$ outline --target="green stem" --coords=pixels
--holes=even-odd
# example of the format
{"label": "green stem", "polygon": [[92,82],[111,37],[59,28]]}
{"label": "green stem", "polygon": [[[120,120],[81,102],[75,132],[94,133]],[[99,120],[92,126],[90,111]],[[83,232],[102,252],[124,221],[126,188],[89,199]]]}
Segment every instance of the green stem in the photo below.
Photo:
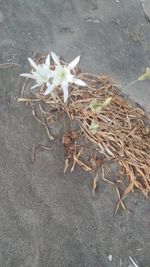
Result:
{"label": "green stem", "polygon": [[125,90],[132,85],[139,81],[138,79],[135,80],[131,82],[132,83],[126,84],[128,85],[124,87],[124,91]]}

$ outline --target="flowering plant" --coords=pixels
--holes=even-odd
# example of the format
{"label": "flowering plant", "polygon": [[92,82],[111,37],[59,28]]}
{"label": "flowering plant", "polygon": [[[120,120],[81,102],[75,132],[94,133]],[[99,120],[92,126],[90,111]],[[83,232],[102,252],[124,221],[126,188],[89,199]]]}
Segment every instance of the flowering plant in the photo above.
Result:
{"label": "flowering plant", "polygon": [[85,82],[77,78],[73,75],[73,71],[76,66],[79,62],[80,58],[80,56],[76,57],[71,63],[65,65],[60,62],[59,58],[55,53],[51,52],[51,56],[53,60],[55,65],[54,69],[51,68],[50,59],[50,54],[46,57],[45,63],[41,64],[36,64],[33,59],[29,58],[28,59],[32,67],[31,73],[24,73],[19,75],[25,77],[36,80],[36,84],[30,88],[33,89],[39,87],[44,84],[46,84],[45,96],[51,94],[54,90],[54,89],[58,88],[63,91],[64,97],[64,102],[66,102],[68,98],[69,94],[69,92],[68,88],[70,83],[73,83],[82,86],[86,86]]}
{"label": "flowering plant", "polygon": [[[62,140],[65,154],[65,159],[64,174],[69,167],[71,172],[75,169],[75,165],[79,165],[83,170],[90,172],[95,172],[93,182],[93,195],[97,187],[99,174],[101,175],[103,179],[109,182],[115,186],[119,199],[116,209],[118,211],[119,206],[128,211],[122,199],[131,191],[133,192],[135,188],[139,188],[146,197],[150,192],[149,184],[150,176],[150,167],[148,163],[150,162],[150,149],[149,145],[150,141],[149,129],[145,123],[149,119],[141,108],[131,103],[121,95],[121,91],[113,84],[109,80],[108,76],[101,76],[88,73],[81,73],[80,76],[84,81],[80,80],[77,76],[77,71],[75,68],[79,62],[80,56],[76,57],[72,62],[68,64],[59,59],[55,53],[51,52],[43,63],[43,56],[40,56],[36,62],[30,58],[28,59],[32,68],[30,73],[24,73],[20,75],[32,79],[36,82],[32,89],[40,86],[40,94],[37,94],[33,97],[24,97],[24,93],[27,83],[25,80],[21,92],[21,97],[17,101],[28,103],[32,110],[32,114],[36,119],[45,129],[48,137],[50,141],[54,140],[55,136],[51,135],[50,124],[55,122],[55,116],[57,112],[67,116],[63,118],[68,120],[64,125],[64,132]],[[122,196],[120,196],[120,189],[122,192],[122,187],[118,187],[119,183],[113,182],[105,178],[105,167],[109,164],[117,162],[117,170],[122,170],[123,175],[122,180],[126,175],[129,181]],[[138,79],[127,85],[126,88],[138,81],[150,79],[150,70],[148,67],[145,73],[141,75]],[[55,102],[55,98],[59,97],[56,92],[62,92],[64,97],[64,102],[66,102],[70,93],[70,100],[67,107],[60,100]],[[33,145],[32,154],[32,161],[35,162],[35,152],[38,147],[48,150],[52,148],[44,145]],[[63,119],[61,115],[56,118],[56,123]],[[71,84],[78,84],[75,88]],[[86,86],[83,90],[79,86]],[[114,172],[117,178],[119,174]],[[46,95],[52,94],[49,98]],[[140,176],[140,180],[135,178]],[[51,65],[51,57],[53,61]],[[102,169],[102,174],[99,173]]]}

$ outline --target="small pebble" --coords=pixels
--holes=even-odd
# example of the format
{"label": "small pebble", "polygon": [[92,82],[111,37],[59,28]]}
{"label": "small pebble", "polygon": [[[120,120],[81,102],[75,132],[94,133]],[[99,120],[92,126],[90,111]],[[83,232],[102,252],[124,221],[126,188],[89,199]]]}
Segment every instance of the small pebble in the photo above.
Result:
{"label": "small pebble", "polygon": [[109,261],[112,261],[112,255],[109,255],[108,257]]}

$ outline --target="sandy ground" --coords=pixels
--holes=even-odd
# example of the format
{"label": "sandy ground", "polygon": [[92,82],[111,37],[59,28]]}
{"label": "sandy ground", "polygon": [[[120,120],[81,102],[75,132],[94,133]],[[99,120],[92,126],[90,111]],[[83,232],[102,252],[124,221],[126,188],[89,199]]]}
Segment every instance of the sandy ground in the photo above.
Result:
{"label": "sandy ground", "polygon": [[[109,74],[122,86],[135,79],[150,65],[150,25],[142,7],[141,1],[133,0],[0,0],[0,63],[13,62],[20,64],[20,68],[0,69],[0,145],[1,149],[0,158],[0,266],[7,267],[130,267],[129,255],[136,261],[136,259],[140,267],[150,267],[150,201],[137,192],[131,195],[125,202],[132,212],[130,215],[120,211],[115,217],[114,213],[117,197],[113,188],[107,184],[100,182],[99,190],[95,198],[93,198],[91,177],[77,168],[73,174],[63,175],[64,159],[60,136],[62,125],[55,127],[56,141],[49,144],[53,149],[47,152],[38,152],[35,167],[30,160],[32,144],[48,144],[48,140],[44,130],[31,116],[29,109],[13,100],[19,94],[21,82],[18,74],[24,72],[27,66],[27,56],[33,56],[33,50],[45,52],[54,51],[64,57],[69,62],[77,55],[81,54],[81,61],[80,65],[84,71]],[[150,111],[150,97],[149,82],[143,82],[129,88],[128,93],[136,101]],[[112,254],[112,261],[107,257]]]}

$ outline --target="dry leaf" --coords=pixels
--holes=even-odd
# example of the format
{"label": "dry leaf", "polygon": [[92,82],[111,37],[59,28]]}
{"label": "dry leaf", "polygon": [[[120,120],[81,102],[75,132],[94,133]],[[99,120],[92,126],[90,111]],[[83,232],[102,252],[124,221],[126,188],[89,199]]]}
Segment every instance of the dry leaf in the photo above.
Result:
{"label": "dry leaf", "polygon": [[67,158],[66,157],[65,162],[64,172],[65,174],[69,166],[69,159]]}
{"label": "dry leaf", "polygon": [[95,197],[95,192],[97,188],[98,184],[97,182],[99,177],[99,172],[97,172],[93,180],[93,194]]}
{"label": "dry leaf", "polygon": [[63,145],[68,146],[72,143],[70,135],[66,134],[64,134],[63,137],[62,141]]}

